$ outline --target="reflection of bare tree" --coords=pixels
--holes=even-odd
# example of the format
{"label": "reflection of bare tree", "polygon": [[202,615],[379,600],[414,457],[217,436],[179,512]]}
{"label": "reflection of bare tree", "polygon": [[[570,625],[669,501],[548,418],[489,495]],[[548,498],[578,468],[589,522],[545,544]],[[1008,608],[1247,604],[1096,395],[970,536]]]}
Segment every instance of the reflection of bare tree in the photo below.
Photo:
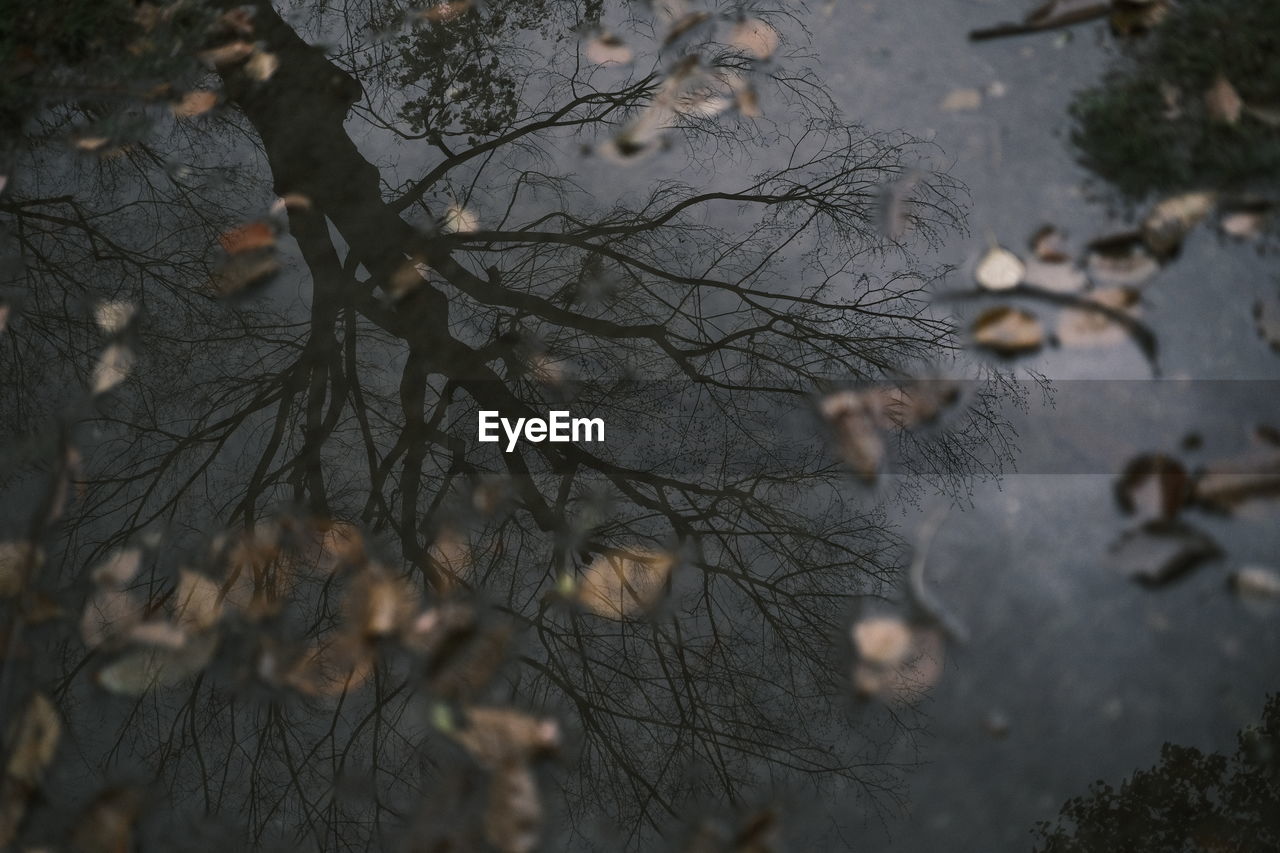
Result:
{"label": "reflection of bare tree", "polygon": [[[193,809],[262,841],[281,838],[311,846],[379,845],[418,808],[425,777],[444,777],[458,799],[477,783],[424,740],[423,698],[514,703],[558,711],[582,737],[560,800],[578,828],[601,812],[634,831],[662,825],[692,796],[738,802],[759,783],[840,776],[871,791],[892,792],[888,736],[902,718],[846,728],[832,652],[851,595],[878,592],[893,573],[893,542],[879,513],[848,501],[840,469],[822,447],[788,438],[776,423],[832,381],[906,377],[949,347],[949,325],[928,315],[920,298],[934,275],[911,254],[957,222],[950,183],[911,172],[914,146],[834,119],[817,80],[706,45],[701,59],[607,79],[578,60],[575,45],[531,39],[531,17],[497,5],[425,29],[433,54],[410,40],[364,52],[358,37],[329,56],[308,45],[271,6],[255,7],[252,37],[280,63],[268,80],[231,61],[219,73],[233,111],[222,127],[252,139],[262,158],[234,172],[235,185],[292,199],[286,221],[305,270],[306,304],[288,306],[279,288],[233,311],[197,286],[211,275],[203,247],[232,222],[227,192],[166,170],[159,142],[104,165],[93,190],[3,200],[26,259],[26,296],[5,348],[17,381],[4,393],[31,406],[64,366],[89,364],[102,338],[75,299],[126,298],[144,311],[121,335],[140,355],[130,380],[76,435],[87,469],[66,549],[69,569],[163,529],[175,557],[203,524],[237,531],[211,564],[239,615],[221,628],[218,654],[180,689],[146,693],[131,709],[113,709],[100,761],[142,766],[169,781],[174,827]],[[365,582],[308,566],[330,551],[270,517],[284,503],[313,518],[358,520],[409,578],[385,589],[469,609],[420,669],[400,613],[371,637],[343,634]],[[659,179],[632,201],[594,204],[564,165],[574,144],[623,138],[656,109],[696,163],[751,150],[763,166],[752,176],[711,174],[699,185]],[[477,409],[537,416],[566,399],[636,444],[525,444],[506,454],[473,441]],[[651,613],[598,613],[572,604],[602,554],[621,548],[665,555],[675,564]],[[683,105],[705,84],[772,80],[796,113],[759,136],[750,123],[663,105],[679,75]],[[908,446],[906,465],[950,477],[969,469],[989,434],[979,418],[969,432]],[[425,146],[382,169],[357,145],[348,122],[355,104],[363,127],[386,127]],[[879,236],[871,216],[882,186],[903,180],[912,190],[904,213],[914,247]],[[79,639],[66,639],[59,697],[71,718],[97,716],[101,704],[76,677],[85,659]],[[448,107],[435,87],[458,85],[431,57],[506,57]],[[154,615],[174,606],[176,576],[167,565],[134,580]],[[12,408],[16,430],[57,412]],[[571,5],[551,3],[539,22],[578,19]],[[174,158],[195,158],[207,142],[174,139]],[[129,283],[104,295],[102,278]]]}

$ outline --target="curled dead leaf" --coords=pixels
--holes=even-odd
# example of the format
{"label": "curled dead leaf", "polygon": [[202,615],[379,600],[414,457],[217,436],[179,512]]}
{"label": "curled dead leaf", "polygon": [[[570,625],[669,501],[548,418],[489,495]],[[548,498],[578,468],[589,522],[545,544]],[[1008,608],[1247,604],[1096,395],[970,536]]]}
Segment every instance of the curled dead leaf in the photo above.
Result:
{"label": "curled dead leaf", "polygon": [[975,88],[958,88],[948,93],[940,103],[939,108],[944,111],[953,112],[978,110],[982,104],[982,92]]}
{"label": "curled dead leaf", "polygon": [[779,42],[778,33],[771,25],[757,18],[747,18],[736,23],[731,30],[727,41],[730,46],[758,60],[769,59],[777,49]]}
{"label": "curled dead leaf", "polygon": [[1130,461],[1114,484],[1115,497],[1122,510],[1127,514],[1135,514],[1144,519],[1172,519],[1178,514],[1190,496],[1190,477],[1181,463],[1171,457],[1161,454],[1143,454]]}
{"label": "curled dead leaf", "polygon": [[1146,282],[1159,271],[1160,265],[1147,251],[1140,233],[1127,233],[1103,238],[1091,243],[1087,263],[1089,277],[1099,284],[1118,286],[1138,286]]}
{"label": "curled dead leaf", "polygon": [[856,623],[852,630],[852,637],[857,657],[853,669],[853,685],[858,696],[865,699],[876,698],[892,704],[911,702],[921,697],[941,676],[945,652],[945,642],[940,631],[931,627],[908,625],[896,617],[873,617]]}
{"label": "curled dead leaf", "polygon": [[232,255],[274,248],[277,241],[276,231],[270,223],[258,221],[245,224],[229,230],[219,236],[219,244],[227,254]]}
{"label": "curled dead leaf", "polygon": [[182,118],[189,118],[205,114],[211,110],[217,105],[219,98],[216,92],[209,90],[195,90],[186,93],[179,101],[171,103],[170,110],[175,117]]}
{"label": "curled dead leaf", "polygon": [[608,64],[613,63],[622,64],[629,63],[633,58],[633,52],[619,36],[609,32],[602,32],[584,42],[583,50],[588,61],[598,64]]}
{"label": "curled dead leaf", "polygon": [[985,253],[976,266],[974,271],[975,279],[982,288],[994,291],[1012,289],[1022,282],[1025,272],[1025,265],[1014,253],[999,247],[993,247]]}
{"label": "curled dead leaf", "polygon": [[1206,111],[1211,121],[1231,125],[1238,123],[1243,109],[1244,103],[1235,88],[1225,76],[1220,73],[1203,96]]}
{"label": "curled dead leaf", "polygon": [[1044,332],[1040,322],[1034,315],[1024,310],[1008,306],[997,306],[985,311],[976,318],[972,328],[975,343],[979,346],[1007,356],[1030,352],[1040,348],[1043,344]]}
{"label": "curled dead leaf", "polygon": [[19,596],[31,575],[43,565],[44,557],[43,549],[31,543],[7,541],[0,543],[0,598],[9,598]]}
{"label": "curled dead leaf", "polygon": [[201,62],[216,70],[222,71],[240,64],[249,59],[255,51],[255,47],[251,42],[244,40],[235,40],[201,52],[197,55]]}
{"label": "curled dead leaf", "polygon": [[1190,192],[1165,199],[1154,205],[1142,222],[1141,228],[1143,240],[1148,249],[1158,258],[1168,257],[1176,252],[1191,229],[1211,212],[1216,199],[1215,194],[1210,192]]}
{"label": "curled dead leaf", "polygon": [[554,720],[537,718],[513,709],[490,707],[470,707],[465,710],[464,723],[448,732],[452,738],[464,747],[477,764],[487,769],[494,770],[508,764],[526,762],[559,748],[561,738],[559,727]]}
{"label": "curled dead leaf", "polygon": [[136,548],[126,548],[112,553],[101,563],[95,567],[91,573],[92,580],[99,585],[119,588],[125,586],[136,576],[141,566],[143,554],[141,550]]}
{"label": "curled dead leaf", "polygon": [[44,693],[34,693],[13,725],[7,745],[9,754],[5,767],[5,777],[33,789],[38,786],[47,767],[52,763],[62,731],[61,719],[52,701]]}
{"label": "curled dead leaf", "polygon": [[[213,658],[219,639],[214,632],[186,636],[184,641],[176,646],[166,642],[156,645],[145,644],[131,647],[97,672],[96,679],[98,685],[107,691],[121,695],[138,696],[154,688],[161,689],[176,686],[203,670]],[[158,629],[153,635],[154,639],[173,636]]]}
{"label": "curled dead leaf", "polygon": [[103,588],[94,592],[87,601],[81,617],[80,628],[81,636],[86,646],[91,649],[110,643],[126,636],[143,620],[143,606],[133,595],[122,589]]}
{"label": "curled dead leaf", "polygon": [[862,480],[871,483],[877,479],[885,454],[885,445],[880,430],[880,414],[878,402],[867,395],[847,390],[827,395],[820,401],[819,412],[832,431],[838,454]]}
{"label": "curled dead leaf", "polygon": [[1260,566],[1246,566],[1235,572],[1228,578],[1231,587],[1242,599],[1262,601],[1272,601],[1280,599],[1280,571]]}
{"label": "curled dead leaf", "polygon": [[242,67],[244,72],[248,77],[260,82],[264,82],[270,79],[279,68],[279,60],[275,54],[259,50],[255,50]]}
{"label": "curled dead leaf", "polygon": [[[1081,347],[1111,346],[1122,343],[1127,339],[1129,333],[1125,328],[1102,313],[1081,308],[1068,308],[1061,313],[1056,331],[1059,342],[1064,346]],[[1139,300],[1138,291],[1120,286],[1096,289],[1085,296],[1088,301],[1134,316]]]}
{"label": "curled dead leaf", "polygon": [[1183,521],[1158,519],[1126,532],[1110,548],[1111,560],[1125,576],[1144,586],[1158,587],[1178,579],[1206,561],[1220,556],[1220,549],[1211,537]]}
{"label": "curled dead leaf", "polygon": [[113,343],[104,349],[94,369],[91,381],[92,392],[96,395],[105,393],[113,389],[126,380],[135,362],[135,356],[129,347],[121,343]]}
{"label": "curled dead leaf", "polygon": [[94,305],[94,319],[99,328],[106,334],[115,334],[124,329],[133,318],[136,312],[136,307],[133,303],[123,300],[108,300]]}
{"label": "curled dead leaf", "polygon": [[531,853],[537,848],[540,837],[543,817],[541,804],[533,771],[527,763],[517,762],[500,766],[491,775],[485,814],[484,831],[486,840],[501,853]]}
{"label": "curled dead leaf", "polygon": [[597,556],[586,568],[576,587],[578,601],[589,610],[603,617],[620,620],[636,618],[646,613],[664,596],[675,561],[673,554],[645,549],[613,549]]}

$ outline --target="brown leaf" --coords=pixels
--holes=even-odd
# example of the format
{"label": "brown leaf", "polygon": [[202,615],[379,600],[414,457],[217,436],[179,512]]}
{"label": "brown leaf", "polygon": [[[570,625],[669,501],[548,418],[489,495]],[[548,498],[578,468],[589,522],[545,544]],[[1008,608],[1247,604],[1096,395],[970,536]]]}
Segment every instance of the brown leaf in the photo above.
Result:
{"label": "brown leaf", "polygon": [[1069,261],[1049,262],[1033,259],[1026,264],[1026,269],[1023,279],[1027,284],[1058,293],[1072,293],[1082,291],[1088,284],[1088,276],[1075,264]]}
{"label": "brown leaf", "polygon": [[1102,238],[1091,243],[1087,264],[1089,276],[1100,284],[1119,286],[1139,286],[1159,272],[1159,264],[1147,251],[1140,232],[1128,232]]}
{"label": "brown leaf", "polygon": [[1145,519],[1174,519],[1190,496],[1190,479],[1186,470],[1177,460],[1162,454],[1144,454],[1130,461],[1114,485],[1114,492],[1118,503],[1126,514],[1136,514]]}
{"label": "brown leaf", "polygon": [[646,613],[664,596],[675,559],[672,554],[643,549],[613,549],[597,556],[585,569],[577,585],[577,597],[580,603],[596,614],[607,618],[621,620],[636,618]]}
{"label": "brown leaf", "polygon": [[1040,321],[1032,314],[1024,310],[1006,306],[998,306],[985,311],[975,320],[972,329],[976,344],[1002,355],[1012,355],[1034,351],[1043,345],[1044,333]]}
{"label": "brown leaf", "polygon": [[277,240],[275,229],[267,222],[251,222],[229,230],[219,236],[219,242],[224,251],[232,255],[264,249],[270,249],[275,247]]}
{"label": "brown leaf", "polygon": [[42,693],[34,693],[11,729],[8,745],[9,756],[5,766],[5,777],[31,788],[38,786],[46,769],[53,760],[61,734],[62,726],[60,717],[52,701]]}
{"label": "brown leaf", "polygon": [[0,599],[15,597],[21,593],[32,573],[43,565],[44,557],[44,550],[29,542],[0,542]]}
{"label": "brown leaf", "polygon": [[99,794],[80,816],[71,834],[69,848],[76,853],[126,853],[135,849],[133,829],[141,810],[143,799],[142,792],[132,788],[111,788]]}
{"label": "brown leaf", "polygon": [[1220,556],[1221,552],[1215,541],[1206,534],[1182,521],[1154,520],[1126,533],[1111,547],[1111,560],[1126,576],[1144,586],[1153,587],[1164,585],[1181,577],[1204,562]]}
{"label": "brown leaf", "polygon": [[673,22],[664,40],[664,45],[669,45],[694,28],[710,19],[711,15],[707,12],[690,12]]}
{"label": "brown leaf", "polygon": [[243,66],[244,73],[251,78],[260,82],[264,82],[270,79],[279,68],[279,60],[275,54],[259,50],[256,50]]}
{"label": "brown leaf", "polygon": [[820,414],[831,429],[839,455],[858,477],[872,484],[877,478],[885,455],[885,444],[880,432],[880,408],[869,396],[853,391],[841,391],[825,396],[819,406]]}
{"label": "brown leaf", "polygon": [[128,584],[137,574],[141,566],[142,558],[142,551],[136,548],[127,548],[113,553],[92,570],[91,577],[96,584],[100,585],[120,588]]}
{"label": "brown leaf", "polygon": [[208,66],[220,71],[237,65],[246,61],[253,55],[255,48],[252,43],[244,40],[235,40],[211,49],[200,52],[197,57]]}
{"label": "brown leaf", "polygon": [[953,112],[978,110],[982,104],[982,93],[976,88],[957,88],[948,93],[940,103],[939,108],[944,111]]}
{"label": "brown leaf", "polygon": [[151,689],[173,687],[202,671],[212,659],[218,644],[218,636],[211,632],[186,636],[185,642],[174,646],[175,635],[163,629],[156,629],[150,633],[150,639],[162,641],[157,645],[150,644],[131,647],[97,672],[96,684],[110,692],[122,695],[139,696]]}
{"label": "brown leaf", "polygon": [[374,655],[372,648],[364,642],[363,638],[347,633],[336,633],[325,640],[313,645],[285,676],[285,683],[303,693],[313,696],[339,696],[361,687],[372,674]]}
{"label": "brown leaf", "polygon": [[236,295],[268,282],[281,270],[281,263],[265,249],[261,251],[232,255],[218,267],[210,282],[210,286],[218,295],[227,297]]}
{"label": "brown leaf", "polygon": [[[1068,308],[1061,313],[1056,332],[1059,341],[1063,346],[1084,347],[1109,346],[1123,343],[1128,337],[1128,330],[1102,313],[1081,308]],[[1087,300],[1133,316],[1139,300],[1139,294],[1131,288],[1113,287],[1097,289],[1087,294]]]}
{"label": "brown leaf", "polygon": [[629,63],[633,58],[633,52],[620,37],[612,33],[602,32],[587,41],[584,46],[584,53],[588,61],[598,64],[618,63],[622,64]]}
{"label": "brown leaf", "polygon": [[403,579],[392,576],[386,569],[378,566],[370,566],[357,577],[344,602],[348,626],[365,639],[374,639],[392,636],[399,633],[410,625],[416,609],[417,593]]}
{"label": "brown leaf", "polygon": [[465,748],[478,765],[490,770],[495,770],[511,763],[522,763],[557,749],[560,743],[559,725],[553,720],[536,718],[516,710],[492,707],[470,707],[465,710],[464,724],[449,731],[450,736]]}
{"label": "brown leaf", "polygon": [[1044,225],[1035,232],[1030,239],[1029,244],[1035,259],[1049,263],[1063,263],[1071,260],[1071,255],[1067,252],[1065,235],[1054,226],[1050,225]]}
{"label": "brown leaf", "polygon": [[537,848],[540,836],[543,816],[535,778],[528,763],[514,762],[502,766],[493,771],[490,781],[484,827],[485,838],[499,853],[530,853]]}
{"label": "brown leaf", "polygon": [[918,699],[935,684],[941,675],[945,654],[945,644],[942,634],[937,629],[921,626],[909,626],[893,617],[878,617],[858,623],[853,630],[853,639],[858,656],[853,669],[853,685],[858,696],[865,699],[876,698],[891,704],[909,703]]}
{"label": "brown leaf", "polygon": [[1216,200],[1215,194],[1208,192],[1190,192],[1165,199],[1153,206],[1141,224],[1143,240],[1149,250],[1159,259],[1175,253],[1190,230],[1210,213]]}
{"label": "brown leaf", "polygon": [[211,579],[195,571],[182,568],[175,596],[174,609],[175,622],[184,629],[195,631],[208,630],[217,624],[222,615],[223,595],[217,583]]}
{"label": "brown leaf", "polygon": [[1280,599],[1280,573],[1273,569],[1257,566],[1247,566],[1231,574],[1229,584],[1241,598],[1257,600],[1273,600]]}
{"label": "brown leaf", "polygon": [[1231,125],[1238,123],[1244,104],[1236,90],[1225,76],[1219,73],[1214,82],[1204,94],[1204,100],[1206,111],[1210,119],[1215,122]]}
{"label": "brown leaf", "polygon": [[187,118],[201,115],[210,111],[217,105],[219,98],[216,92],[209,90],[195,90],[185,94],[180,100],[171,104],[170,109],[174,116],[180,118]]}
{"label": "brown leaf", "polygon": [[777,31],[767,23],[757,18],[747,18],[736,23],[729,33],[728,42],[730,46],[759,60],[768,59],[777,50],[779,39]]}
{"label": "brown leaf", "polygon": [[135,362],[135,357],[131,349],[123,343],[112,343],[104,349],[94,369],[91,381],[92,392],[96,395],[105,393],[113,389],[126,380]]}
{"label": "brown leaf", "polygon": [[1113,0],[1111,5],[1110,20],[1111,27],[1117,35],[1130,36],[1144,33],[1159,25],[1168,16],[1170,9],[1169,0]]}
{"label": "brown leaf", "polygon": [[133,595],[122,589],[104,588],[96,591],[86,603],[80,622],[81,637],[87,647],[93,649],[125,636],[143,619],[143,606]]}

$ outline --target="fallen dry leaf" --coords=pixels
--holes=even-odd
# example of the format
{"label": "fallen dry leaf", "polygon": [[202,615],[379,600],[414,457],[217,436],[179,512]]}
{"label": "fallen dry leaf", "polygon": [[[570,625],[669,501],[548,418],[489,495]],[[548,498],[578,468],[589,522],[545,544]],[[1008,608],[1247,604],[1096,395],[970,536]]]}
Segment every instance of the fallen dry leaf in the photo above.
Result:
{"label": "fallen dry leaf", "polygon": [[43,565],[44,555],[43,549],[30,543],[6,541],[0,543],[0,598],[9,598],[19,596],[31,574]]}
{"label": "fallen dry leaf", "polygon": [[1054,264],[1066,262],[1072,259],[1066,248],[1066,239],[1064,234],[1052,225],[1045,225],[1038,229],[1032,236],[1029,242],[1030,247],[1035,258],[1041,261]]}
{"label": "fallen dry leaf", "polygon": [[1273,600],[1280,599],[1280,573],[1273,569],[1259,566],[1247,566],[1231,574],[1229,584],[1241,598],[1257,600]]}
{"label": "fallen dry leaf", "polygon": [[466,749],[475,762],[486,769],[493,770],[514,762],[526,762],[540,755],[556,750],[560,743],[559,725],[553,720],[536,718],[516,710],[492,707],[468,707],[464,713],[465,717],[463,725],[454,727],[447,733]]}
{"label": "fallen dry leaf", "polygon": [[606,618],[621,620],[636,618],[648,612],[665,595],[668,579],[676,561],[672,554],[645,549],[613,549],[597,556],[585,569],[576,586],[576,596],[579,602],[590,611]]}
{"label": "fallen dry leaf", "polygon": [[274,248],[277,241],[276,231],[271,224],[264,222],[251,222],[226,231],[218,237],[219,243],[225,252],[232,255]]}
{"label": "fallen dry leaf", "polygon": [[1130,36],[1144,33],[1159,25],[1168,16],[1170,9],[1170,0],[1113,0],[1109,18],[1112,29],[1117,35]]}
{"label": "fallen dry leaf", "polygon": [[531,853],[537,848],[540,837],[543,815],[535,778],[529,764],[517,761],[498,768],[491,775],[485,814],[484,827],[485,839],[500,853]]}
{"label": "fallen dry leaf", "polygon": [[612,33],[603,32],[587,40],[584,44],[584,53],[588,61],[598,64],[607,64],[614,63],[623,64],[631,62],[633,58],[633,52],[620,37]]}
{"label": "fallen dry leaf", "polygon": [[1137,286],[1146,282],[1159,271],[1160,265],[1147,251],[1140,233],[1127,233],[1099,239],[1090,244],[1090,250],[1087,260],[1088,276],[1099,284],[1118,286]]}
{"label": "fallen dry leaf", "polygon": [[1059,293],[1072,293],[1082,291],[1088,284],[1088,275],[1075,264],[1069,261],[1048,262],[1033,258],[1026,263],[1023,280],[1026,284]]}
{"label": "fallen dry leaf", "polygon": [[196,56],[208,66],[220,71],[242,63],[249,59],[255,53],[255,47],[251,42],[244,40],[236,40],[201,52]]}
{"label": "fallen dry leaf", "polygon": [[975,267],[975,279],[982,288],[994,291],[1012,289],[1022,282],[1026,270],[1022,261],[1014,253],[999,247],[993,247],[986,252]]}
{"label": "fallen dry leaf", "polygon": [[757,18],[747,18],[736,23],[729,33],[728,44],[732,47],[760,60],[768,59],[777,49],[779,40],[777,31],[767,23]]}
{"label": "fallen dry leaf", "polygon": [[998,306],[985,311],[976,318],[972,328],[975,344],[1003,355],[1014,355],[1033,351],[1043,346],[1044,330],[1039,320],[1032,314],[1024,310],[1006,306]]}
{"label": "fallen dry leaf", "polygon": [[113,343],[104,349],[94,369],[91,381],[92,392],[96,395],[106,393],[121,384],[128,376],[135,362],[135,356],[129,347],[120,343]]}
{"label": "fallen dry leaf", "polygon": [[1256,211],[1235,211],[1223,215],[1219,223],[1220,230],[1228,236],[1244,240],[1254,239],[1261,234],[1266,218],[1264,213]]}
{"label": "fallen dry leaf", "polygon": [[1244,105],[1243,101],[1234,87],[1224,75],[1219,74],[1210,87],[1204,94],[1204,102],[1207,113],[1211,121],[1231,125],[1238,123]]}
{"label": "fallen dry leaf", "polygon": [[939,108],[945,111],[969,111],[979,109],[982,104],[982,93],[976,88],[960,88],[950,91],[941,102]]}
{"label": "fallen dry leaf", "polygon": [[1190,478],[1184,466],[1176,460],[1163,454],[1143,454],[1130,461],[1114,485],[1114,492],[1121,509],[1127,514],[1136,514],[1144,520],[1164,519],[1169,520],[1176,516],[1190,497]]}
{"label": "fallen dry leaf", "polygon": [[52,763],[62,731],[62,723],[56,708],[50,699],[42,693],[35,693],[31,697],[11,730],[8,744],[9,754],[5,767],[5,777],[32,789],[38,786],[47,767]]}
{"label": "fallen dry leaf", "polygon": [[852,678],[856,694],[863,699],[875,698],[891,704],[908,703],[921,697],[941,676],[945,653],[945,642],[940,631],[931,627],[909,626],[893,617],[877,617],[859,623],[853,627],[853,641],[859,657],[854,664]]}
{"label": "fallen dry leaf", "polygon": [[198,116],[207,113],[217,105],[219,98],[216,92],[209,90],[196,90],[187,93],[178,101],[171,103],[170,108],[173,115],[179,118],[186,118]]}
{"label": "fallen dry leaf", "polygon": [[[1067,308],[1060,315],[1056,333],[1059,341],[1063,346],[1080,347],[1092,347],[1111,346],[1122,343],[1128,338],[1128,331],[1119,324],[1100,312],[1079,308]],[[1132,315],[1139,301],[1139,294],[1131,288],[1110,287],[1093,290],[1085,297],[1090,301]]]}
{"label": "fallen dry leaf", "polygon": [[1126,533],[1111,547],[1111,560],[1123,574],[1142,585],[1150,587],[1162,586],[1179,578],[1206,561],[1220,556],[1221,552],[1215,541],[1206,534],[1182,521],[1154,520]]}
{"label": "fallen dry leaf", "polygon": [[141,566],[142,552],[136,548],[128,548],[114,552],[91,571],[91,578],[96,584],[115,587],[123,587],[135,577]]}
{"label": "fallen dry leaf", "polygon": [[874,482],[878,476],[885,454],[885,444],[880,432],[880,418],[879,407],[866,395],[853,391],[840,391],[825,396],[820,403],[819,412],[833,432],[836,448],[840,456],[860,478],[869,483]]}
{"label": "fallen dry leaf", "polygon": [[105,334],[115,334],[121,331],[132,319],[136,312],[136,307],[130,302],[122,300],[111,300],[96,304],[94,308],[94,318],[96,323]]}
{"label": "fallen dry leaf", "polygon": [[219,585],[213,580],[196,571],[182,568],[174,599],[174,616],[176,624],[186,630],[203,631],[212,628],[222,616],[223,598]]}
{"label": "fallen dry leaf", "polygon": [[264,82],[270,79],[279,68],[279,60],[275,54],[259,50],[255,50],[245,63],[243,69],[244,73],[251,78],[260,82]]}
{"label": "fallen dry leaf", "polygon": [[1165,199],[1154,205],[1142,222],[1141,228],[1143,240],[1148,249],[1158,258],[1168,257],[1176,252],[1190,230],[1210,213],[1216,200],[1215,194],[1208,192],[1190,192]]}
{"label": "fallen dry leaf", "polygon": [[143,619],[143,606],[135,597],[125,590],[108,588],[95,591],[86,602],[80,623],[81,637],[87,648],[93,649],[109,644],[128,635]]}
{"label": "fallen dry leaf", "polygon": [[891,665],[901,662],[910,653],[913,642],[911,629],[900,619],[893,617],[875,617],[857,622],[852,631],[854,646],[860,659],[879,665]]}
{"label": "fallen dry leaf", "polygon": [[710,19],[711,15],[707,12],[691,12],[674,21],[670,27],[664,40],[664,45],[669,45],[677,40],[682,36]]}

